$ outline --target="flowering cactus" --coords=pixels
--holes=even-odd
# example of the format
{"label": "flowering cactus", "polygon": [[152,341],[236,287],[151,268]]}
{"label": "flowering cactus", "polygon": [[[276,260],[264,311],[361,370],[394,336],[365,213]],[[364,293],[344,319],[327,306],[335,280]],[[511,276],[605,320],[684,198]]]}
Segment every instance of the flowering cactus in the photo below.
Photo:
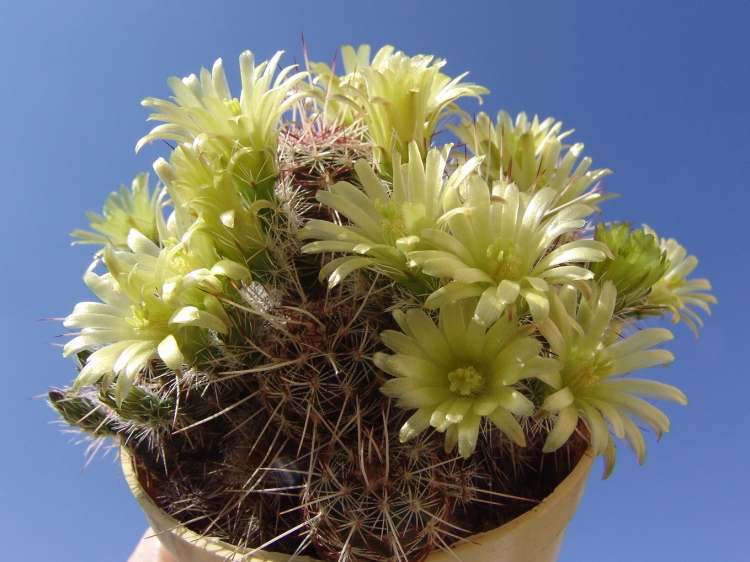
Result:
{"label": "flowering cactus", "polygon": [[[687,279],[698,263],[676,241],[659,239],[649,227],[632,229],[628,223],[593,223],[607,198],[600,181],[610,170],[593,170],[581,144],[563,145],[562,123],[500,112],[495,125],[486,114],[470,117],[456,103],[465,96],[481,99],[488,90],[442,73],[446,61],[382,49],[370,60],[370,48],[343,47],[343,75],[324,63],[310,63],[306,73],[289,66],[276,73],[281,53],[256,66],[252,52],[240,56],[242,91],[237,99],[231,94],[221,61],[198,76],[170,80],[174,100],[145,99],[158,124],[137,146],[165,139],[175,144],[169,155],[153,164],[159,182],[152,188],[146,173],[107,199],[102,214],[89,214],[91,231],[75,230],[78,242],[100,246],[83,280],[99,300],[79,303],[63,324],[75,330],[63,353],[78,359],[81,370],[69,388],[51,390],[48,398],[67,423],[98,439],[113,437],[132,450],[156,504],[198,532],[214,535],[241,546],[339,560],[418,560],[473,534],[504,523],[551,492],[588,446],[605,460],[605,475],[614,467],[617,442],[623,441],[643,463],[646,446],[637,419],[659,435],[669,430],[669,419],[645,398],[687,404],[685,394],[665,383],[626,376],[674,360],[661,345],[674,337],[668,329],[639,324],[666,314],[698,331],[701,311],[716,302],[705,279]],[[435,146],[434,133],[452,120],[454,143]]]}

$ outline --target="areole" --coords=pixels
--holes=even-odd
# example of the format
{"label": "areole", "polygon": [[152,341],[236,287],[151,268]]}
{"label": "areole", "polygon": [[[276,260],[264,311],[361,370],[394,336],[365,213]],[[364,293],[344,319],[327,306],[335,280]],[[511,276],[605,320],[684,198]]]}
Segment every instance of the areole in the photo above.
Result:
{"label": "areole", "polygon": [[[457,558],[463,562],[553,562],[557,559],[567,527],[581,500],[594,457],[592,450],[588,449],[572,472],[561,482],[549,496],[532,509],[497,529],[476,535],[452,547],[452,552],[435,551],[426,558],[426,562],[456,562]],[[121,462],[125,478],[156,536],[177,562],[286,562],[291,559],[289,555],[267,551],[254,552],[234,546],[215,538],[201,536],[188,529],[157,506],[139,482],[130,451],[122,446],[121,451]],[[305,556],[297,556],[293,559],[299,562],[314,562],[318,560]]]}

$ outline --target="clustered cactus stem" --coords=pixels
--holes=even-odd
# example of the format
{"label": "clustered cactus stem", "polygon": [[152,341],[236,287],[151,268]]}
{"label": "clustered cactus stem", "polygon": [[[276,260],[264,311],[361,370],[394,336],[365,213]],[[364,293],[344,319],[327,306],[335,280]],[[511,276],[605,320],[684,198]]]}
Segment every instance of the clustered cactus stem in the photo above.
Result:
{"label": "clustered cactus stem", "polygon": [[[510,520],[547,496],[589,448],[605,459],[605,475],[615,466],[616,441],[622,441],[644,462],[643,424],[659,435],[669,430],[669,420],[650,400],[686,403],[685,394],[665,383],[626,376],[635,371],[672,362],[673,355],[660,346],[674,337],[666,328],[640,326],[642,321],[667,315],[697,330],[714,299],[706,279],[687,279],[698,263],[676,241],[661,239],[648,227],[634,229],[627,223],[593,223],[607,197],[599,180],[610,171],[593,169],[581,143],[567,145],[561,122],[500,112],[495,123],[484,113],[470,117],[456,102],[466,96],[481,100],[487,89],[443,73],[444,60],[382,48],[371,59],[369,46],[342,48],[343,73],[320,62],[277,70],[282,53],[256,66],[252,52],[240,56],[242,93],[233,97],[221,61],[193,76],[170,79],[173,101],[147,98],[152,120],[161,122],[137,146],[163,139],[175,147],[153,165],[159,182],[152,188],[147,173],[108,197],[101,214],[89,213],[91,231],[75,230],[77,242],[99,246],[83,280],[99,300],[79,303],[63,323],[74,330],[63,354],[79,358],[80,372],[70,387],[50,390],[49,401],[67,423],[96,439],[112,438],[131,450],[140,482],[159,506],[198,533],[219,537],[241,547],[313,556],[325,560],[414,561]],[[456,142],[435,146],[434,133],[448,126]]]}

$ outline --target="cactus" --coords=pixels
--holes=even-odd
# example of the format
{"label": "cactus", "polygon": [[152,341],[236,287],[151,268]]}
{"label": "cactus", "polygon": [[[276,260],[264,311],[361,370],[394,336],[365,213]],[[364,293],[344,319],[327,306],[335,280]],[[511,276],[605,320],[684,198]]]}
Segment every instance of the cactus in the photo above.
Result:
{"label": "cactus", "polygon": [[[80,303],[65,325],[79,330],[64,352],[81,358],[81,371],[70,388],[50,390],[48,399],[66,422],[95,439],[110,438],[133,451],[139,479],[158,505],[193,530],[243,547],[314,556],[323,560],[413,561],[503,523],[537,504],[567,475],[589,445],[613,467],[615,439],[624,439],[642,462],[645,448],[634,418],[660,433],[669,428],[665,415],[638,396],[685,403],[684,395],[669,385],[619,375],[672,360],[669,352],[652,348],[673,336],[665,328],[634,331],[636,319],[670,312],[695,327],[700,321],[688,306],[714,304],[707,280],[683,281],[698,261],[671,252],[690,266],[674,273],[652,234],[619,226],[590,228],[591,216],[607,198],[598,182],[609,170],[591,170],[589,157],[572,171],[584,145],[563,146],[560,122],[500,114],[496,127],[484,113],[474,121],[457,106],[459,98],[484,96],[486,89],[442,74],[444,61],[422,56],[409,57],[386,46],[369,61],[369,47],[345,48],[343,76],[321,63],[311,63],[309,74],[287,67],[273,78],[280,55],[257,66],[251,52],[241,56],[243,94],[232,97],[221,62],[197,76],[170,80],[175,102],[148,98],[153,119],[161,121],[138,145],[161,139],[177,142],[176,150],[153,165],[162,184],[150,191],[146,174],[107,200],[103,214],[90,214],[94,234],[76,230],[77,239],[104,245],[94,256],[108,271],[100,276],[89,270],[84,279],[100,301]],[[468,147],[431,145],[439,124],[456,115],[463,124],[451,128]]]}

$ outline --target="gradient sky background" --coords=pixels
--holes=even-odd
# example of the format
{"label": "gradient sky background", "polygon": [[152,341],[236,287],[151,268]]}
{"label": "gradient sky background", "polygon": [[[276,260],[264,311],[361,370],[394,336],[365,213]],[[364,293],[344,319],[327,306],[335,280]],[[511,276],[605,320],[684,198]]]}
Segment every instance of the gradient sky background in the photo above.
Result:
{"label": "gradient sky background", "polygon": [[60,562],[124,562],[146,526],[112,456],[95,459],[85,471],[85,445],[73,445],[43,400],[30,399],[73,380],[75,366],[50,344],[65,330],[59,322],[39,322],[41,318],[66,316],[77,302],[91,298],[80,278],[90,259],[87,246],[70,247],[69,231],[86,226],[84,211],[99,211],[107,194],[146,169],[168,149],[160,144],[134,155],[135,142],[151,129],[140,102],[145,96],[168,97],[167,76],[186,76],[222,57],[236,89],[239,53],[250,48],[262,61],[284,48],[286,64],[302,60],[302,33],[312,60],[331,61],[340,44],[391,44],[411,55],[430,53],[448,60],[445,72],[453,76],[469,70],[470,80],[491,88],[483,109],[493,116],[501,109],[555,117],[576,130],[570,140],[584,143],[596,167],[612,168],[607,189],[624,197],[604,203],[604,219],[648,223],[663,236],[674,237],[701,260],[697,276],[711,278],[719,303],[697,342],[684,324],[674,328],[676,339],[667,346],[678,357],[671,367],[647,374],[681,388],[691,398],[689,407],[665,405],[673,430],[658,443],[649,435],[649,457],[642,467],[623,446],[612,478],[600,482],[602,463],[598,459],[582,504],[569,529],[560,562],[745,561],[750,555],[750,440],[747,432],[750,373],[743,354],[748,351],[748,225],[750,141],[750,3],[746,0],[514,1],[460,2],[248,1],[4,1],[0,7],[0,136],[2,236],[0,242],[2,312],[3,390],[0,394],[0,518],[0,559]]}

